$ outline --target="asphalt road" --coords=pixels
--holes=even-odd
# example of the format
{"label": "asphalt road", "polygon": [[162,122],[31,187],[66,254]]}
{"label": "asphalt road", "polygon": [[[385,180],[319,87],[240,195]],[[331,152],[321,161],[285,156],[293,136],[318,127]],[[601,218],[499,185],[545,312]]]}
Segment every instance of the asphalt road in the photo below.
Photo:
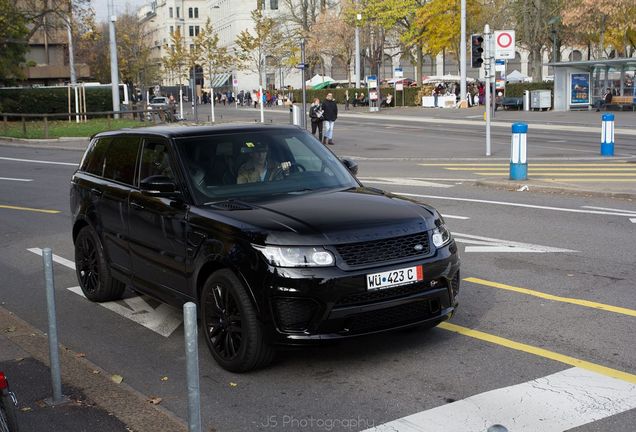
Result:
{"label": "asphalt road", "polygon": [[[436,408],[453,410],[467,424],[474,420],[459,401],[492,391],[484,400],[469,399],[485,412],[505,387],[510,403],[494,417],[514,431],[513,408],[533,412],[537,400],[515,393],[517,386],[551,376],[556,381],[575,366],[621,383],[636,384],[635,285],[636,202],[595,196],[531,193],[470,186],[467,181],[479,177],[478,170],[452,171],[450,163],[471,161],[484,153],[482,128],[449,124],[423,125],[343,118],[337,122],[334,151],[341,156],[354,156],[360,164],[360,176],[371,185],[431,203],[443,213],[460,246],[462,277],[459,311],[449,325],[429,331],[396,332],[322,346],[283,352],[270,368],[240,376],[223,371],[212,360],[203,341],[199,343],[203,423],[220,431],[267,430],[360,430]],[[73,260],[68,199],[69,179],[82,152],[0,146],[0,203],[2,247],[0,251],[0,296],[3,306],[42,330],[47,329],[41,258],[28,249],[50,247],[57,256]],[[180,325],[166,337],[104,307],[89,302],[67,288],[78,286],[74,272],[67,265],[54,265],[61,342],[111,373],[119,374],[140,393],[163,397],[162,405],[184,419],[187,415],[183,329]],[[636,420],[634,390],[605,394],[593,422],[580,412],[560,403],[558,398],[577,399],[573,388],[557,385],[548,389],[568,426],[544,427],[538,416],[535,430],[620,431],[632,431]],[[592,163],[598,153],[598,135],[543,131],[532,135],[528,156],[554,162]],[[508,161],[510,138],[506,131],[496,130],[493,136],[493,162]],[[632,157],[636,154],[636,143],[628,140],[616,146],[617,155]],[[134,317],[133,303],[119,302]],[[160,305],[148,299],[147,313]],[[180,317],[180,311],[172,310],[162,316]],[[56,210],[60,213],[41,213],[32,209]],[[598,397],[588,388],[590,400]],[[597,388],[609,388],[604,381]]]}

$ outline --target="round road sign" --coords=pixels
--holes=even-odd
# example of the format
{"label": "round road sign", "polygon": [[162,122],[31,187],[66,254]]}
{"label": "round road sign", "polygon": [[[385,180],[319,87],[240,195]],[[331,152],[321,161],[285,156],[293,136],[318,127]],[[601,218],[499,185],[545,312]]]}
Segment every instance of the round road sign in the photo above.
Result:
{"label": "round road sign", "polygon": [[509,33],[503,32],[497,36],[496,41],[497,45],[502,48],[507,48],[511,45],[513,40],[512,36]]}

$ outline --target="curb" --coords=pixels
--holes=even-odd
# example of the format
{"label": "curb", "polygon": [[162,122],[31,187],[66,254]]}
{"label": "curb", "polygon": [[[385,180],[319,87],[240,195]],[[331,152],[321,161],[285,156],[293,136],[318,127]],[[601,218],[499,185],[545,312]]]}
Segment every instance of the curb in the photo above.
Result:
{"label": "curb", "polygon": [[525,186],[528,188],[527,192],[557,193],[598,197],[614,198],[630,200],[636,200],[636,193],[622,192],[610,192],[594,190],[589,190],[572,187],[532,183],[532,181],[522,182],[505,179],[480,179],[473,182],[475,186],[487,187],[494,189],[504,189],[516,191]]}
{"label": "curb", "polygon": [[[158,405],[154,405],[148,402],[149,398],[125,383],[115,384],[110,378],[111,374],[101,368],[79,354],[60,344],[60,358],[63,382],[80,390],[101,408],[112,414],[125,424],[134,432],[155,432],[163,430],[168,430],[172,432],[187,432],[187,423],[172,412]],[[37,360],[49,366],[48,340],[46,335],[11,312],[0,306],[0,329],[11,327],[15,330],[4,335],[7,339]]]}

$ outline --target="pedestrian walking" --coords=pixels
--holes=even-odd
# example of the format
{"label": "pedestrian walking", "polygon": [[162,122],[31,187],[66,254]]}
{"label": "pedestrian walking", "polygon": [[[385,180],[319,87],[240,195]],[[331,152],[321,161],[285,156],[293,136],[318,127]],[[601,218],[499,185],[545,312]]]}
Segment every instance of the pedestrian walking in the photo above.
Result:
{"label": "pedestrian walking", "polygon": [[318,131],[318,140],[324,144],[323,135],[324,108],[319,98],[315,98],[310,108],[310,114],[312,133],[315,137],[316,131]]}
{"label": "pedestrian walking", "polygon": [[332,93],[328,93],[325,100],[323,104],[325,132],[324,131],[323,144],[326,140],[326,143],[330,145],[334,145],[333,137],[333,133],[335,122],[337,119],[338,112],[338,108],[336,103],[333,99]]}
{"label": "pedestrian walking", "polygon": [[350,104],[348,88],[345,92],[345,110],[348,111],[350,109],[349,104]]}

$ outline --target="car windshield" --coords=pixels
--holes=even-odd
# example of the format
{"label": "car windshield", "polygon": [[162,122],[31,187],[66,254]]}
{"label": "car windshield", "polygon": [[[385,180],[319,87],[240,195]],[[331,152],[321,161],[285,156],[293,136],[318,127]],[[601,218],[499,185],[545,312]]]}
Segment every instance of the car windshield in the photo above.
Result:
{"label": "car windshield", "polygon": [[337,158],[312,136],[305,131],[290,129],[269,129],[260,131],[231,132],[198,137],[177,139],[177,148],[196,199],[200,203],[211,203],[228,200],[255,201],[282,194],[300,194],[318,190],[337,189],[359,187],[359,183],[355,179]]}
{"label": "car windshield", "polygon": [[167,101],[165,97],[156,97],[152,99],[151,103],[158,103],[156,104],[163,103],[167,103]]}

